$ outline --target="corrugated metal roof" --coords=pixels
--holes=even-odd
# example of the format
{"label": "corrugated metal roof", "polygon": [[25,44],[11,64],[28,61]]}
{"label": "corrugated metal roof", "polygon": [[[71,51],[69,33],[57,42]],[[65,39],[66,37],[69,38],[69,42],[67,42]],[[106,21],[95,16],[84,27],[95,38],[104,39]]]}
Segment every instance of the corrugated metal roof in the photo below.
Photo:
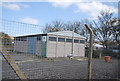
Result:
{"label": "corrugated metal roof", "polygon": [[[40,34],[30,35],[18,36],[15,37],[25,37],[38,36],[51,35],[49,34],[53,35],[57,35],[64,36],[72,37],[72,33],[74,32],[70,31],[59,31],[57,32],[52,32],[45,34]],[[76,37],[86,39],[86,38],[76,33],[74,33],[74,37]]]}
{"label": "corrugated metal roof", "polygon": [[[67,36],[72,37],[73,35],[73,31],[59,31],[57,32],[51,32],[46,34],[51,35],[49,34],[54,35]],[[83,38],[85,39],[86,38],[76,33],[74,33],[74,37]]]}

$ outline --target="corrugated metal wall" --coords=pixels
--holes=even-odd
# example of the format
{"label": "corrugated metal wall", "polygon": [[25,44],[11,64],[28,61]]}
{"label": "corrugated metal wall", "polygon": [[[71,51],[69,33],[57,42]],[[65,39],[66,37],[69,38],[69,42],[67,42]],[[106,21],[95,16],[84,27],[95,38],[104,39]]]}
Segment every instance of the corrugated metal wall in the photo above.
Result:
{"label": "corrugated metal wall", "polygon": [[14,41],[14,51],[18,52],[22,52],[27,53],[28,51],[28,41]]}
{"label": "corrugated metal wall", "polygon": [[36,43],[37,37],[28,37],[28,53],[35,54],[36,54]]}

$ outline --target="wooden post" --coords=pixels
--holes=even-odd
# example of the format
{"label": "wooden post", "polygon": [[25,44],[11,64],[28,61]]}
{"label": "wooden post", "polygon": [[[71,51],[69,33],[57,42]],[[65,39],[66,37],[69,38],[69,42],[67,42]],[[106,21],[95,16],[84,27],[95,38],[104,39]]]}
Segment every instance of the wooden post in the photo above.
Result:
{"label": "wooden post", "polygon": [[90,41],[89,48],[88,61],[88,80],[91,81],[92,79],[92,59],[93,47],[93,39],[94,35],[92,29],[89,27],[88,26],[86,23],[85,26],[89,32],[90,34]]}
{"label": "wooden post", "polygon": [[15,63],[14,58],[13,60],[6,48],[4,46],[1,48],[3,48],[1,53],[2,55],[10,66],[12,68],[19,78],[20,79],[23,81],[28,81],[26,77],[19,68],[17,64]]}

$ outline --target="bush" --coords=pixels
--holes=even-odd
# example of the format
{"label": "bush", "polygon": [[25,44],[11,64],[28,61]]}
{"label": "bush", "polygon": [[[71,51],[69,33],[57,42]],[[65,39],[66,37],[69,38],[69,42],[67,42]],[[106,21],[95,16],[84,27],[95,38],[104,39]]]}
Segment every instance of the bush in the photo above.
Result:
{"label": "bush", "polygon": [[[120,59],[120,54],[115,52],[110,49],[101,49],[103,50],[98,49],[97,50],[93,50],[93,58],[99,58],[99,54],[101,53],[101,56],[111,56],[112,58],[116,58]],[[85,56],[88,57],[89,49],[86,49],[85,52]]]}

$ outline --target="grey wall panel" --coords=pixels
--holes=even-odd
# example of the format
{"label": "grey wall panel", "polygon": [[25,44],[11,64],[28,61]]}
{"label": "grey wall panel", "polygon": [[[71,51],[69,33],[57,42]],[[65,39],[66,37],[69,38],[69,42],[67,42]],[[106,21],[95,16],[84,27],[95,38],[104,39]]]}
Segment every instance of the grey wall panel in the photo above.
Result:
{"label": "grey wall panel", "polygon": [[65,56],[66,58],[68,54],[71,54],[71,49],[72,51],[71,47],[72,49],[72,43],[67,43],[66,41],[65,48]]}
{"label": "grey wall panel", "polygon": [[57,55],[55,56],[60,57],[64,57],[65,56],[64,52],[65,54],[64,50],[65,52],[64,48],[65,50],[64,46],[64,42],[58,42],[57,45]]}
{"label": "grey wall panel", "polygon": [[79,44],[78,43],[74,43],[74,55],[72,56],[76,56],[75,57],[79,55]]}
{"label": "grey wall panel", "polygon": [[54,41],[47,41],[47,55],[46,53],[47,57],[56,57],[56,42]]}
{"label": "grey wall panel", "polygon": [[83,56],[81,57],[85,56],[85,45],[83,44],[79,44],[79,56]]}

